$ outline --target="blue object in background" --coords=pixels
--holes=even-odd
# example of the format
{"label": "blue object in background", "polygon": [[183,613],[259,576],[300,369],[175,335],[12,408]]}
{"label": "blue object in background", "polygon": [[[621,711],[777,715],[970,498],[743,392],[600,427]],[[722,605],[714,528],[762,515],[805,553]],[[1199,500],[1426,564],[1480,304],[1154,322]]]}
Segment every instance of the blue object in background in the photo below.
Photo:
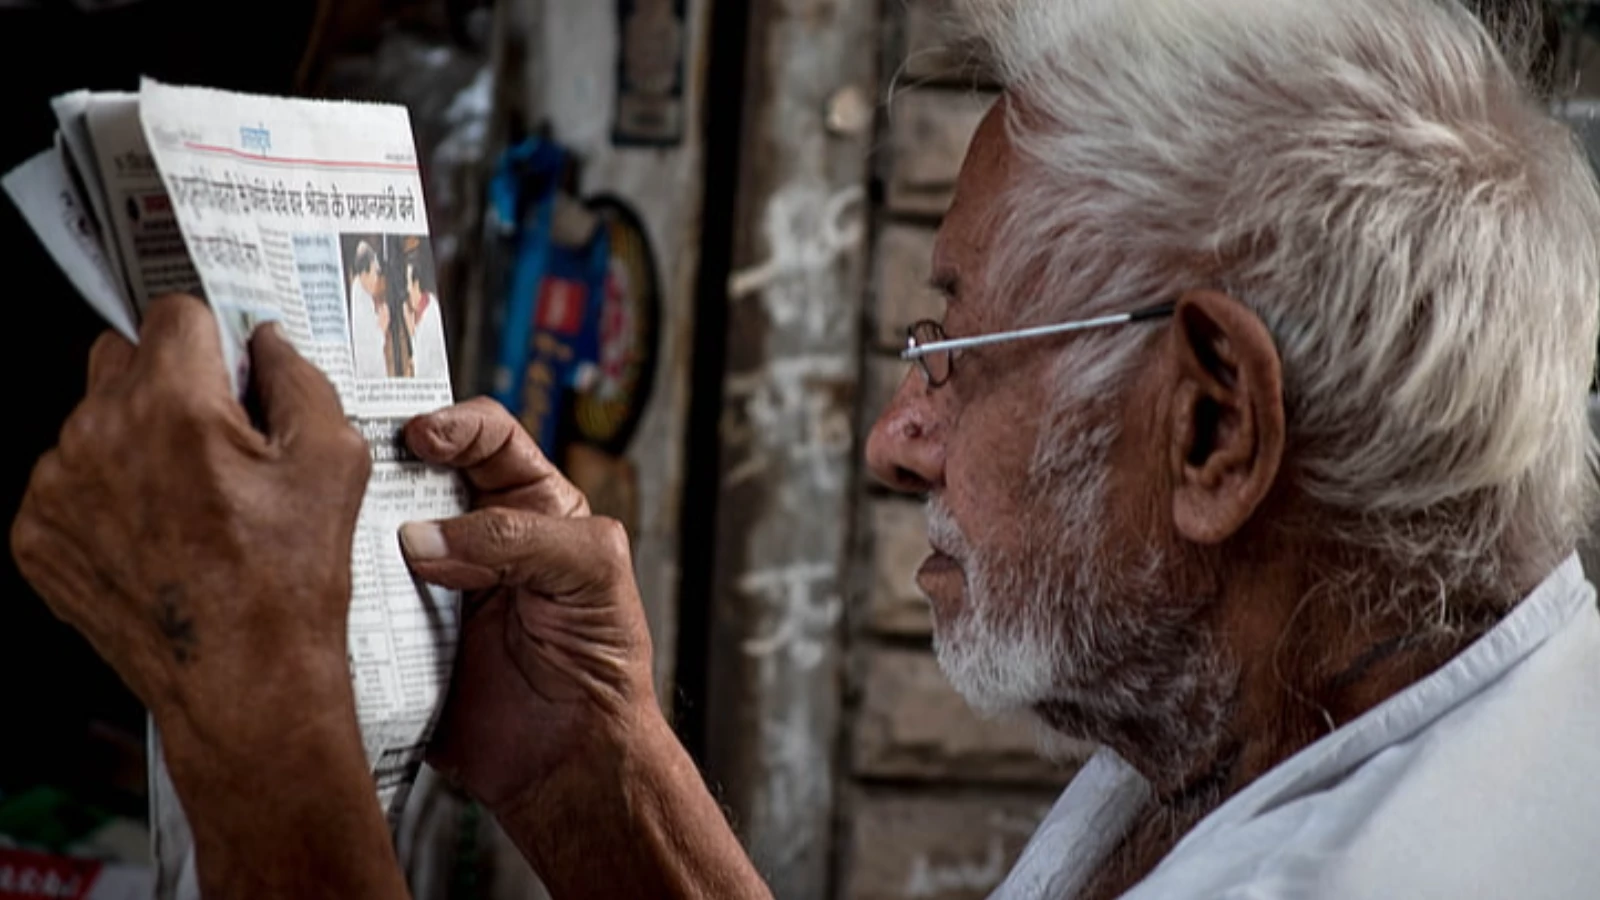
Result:
{"label": "blue object in background", "polygon": [[512,251],[512,262],[498,343],[491,394],[525,425],[546,455],[560,462],[560,427],[572,393],[594,372],[600,357],[600,329],[610,257],[609,239],[606,228],[597,228],[586,247],[568,248],[553,240],[553,221],[563,172],[569,159],[565,151],[551,142],[531,137],[503,153],[490,186],[491,210],[504,230]]}

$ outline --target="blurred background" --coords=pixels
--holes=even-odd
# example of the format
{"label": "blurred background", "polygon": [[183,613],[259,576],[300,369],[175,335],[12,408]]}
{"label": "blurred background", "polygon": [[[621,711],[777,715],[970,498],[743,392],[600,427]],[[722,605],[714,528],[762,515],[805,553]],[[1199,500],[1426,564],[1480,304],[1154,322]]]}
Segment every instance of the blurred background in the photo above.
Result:
{"label": "blurred background", "polygon": [[[929,619],[910,577],[927,550],[919,505],[869,485],[858,459],[865,432],[906,369],[894,356],[906,323],[941,312],[924,285],[930,248],[969,137],[995,89],[943,35],[938,7],[923,0],[350,0],[0,0],[0,171],[47,145],[54,128],[48,98],[74,88],[136,89],[138,76],[266,93],[381,100],[407,105],[419,147],[457,396],[499,396],[603,512],[628,524],[654,638],[659,696],[779,898],[975,898],[997,884],[1075,766],[1038,761],[1026,726],[978,721],[944,682],[929,651]],[[0,898],[31,895],[7,880],[7,850],[76,858],[137,878],[148,864],[144,711],[78,637],[53,619],[5,557],[0,567]],[[0,203],[0,259],[8,276],[2,315],[10,331],[0,512],[9,523],[32,466],[82,392],[86,354],[100,324],[56,270],[8,203]],[[534,898],[544,893],[486,815],[425,772],[396,840],[419,898]],[[1592,146],[1600,149],[1600,10],[1587,2],[1479,2],[1494,22],[1519,21],[1539,88]]]}

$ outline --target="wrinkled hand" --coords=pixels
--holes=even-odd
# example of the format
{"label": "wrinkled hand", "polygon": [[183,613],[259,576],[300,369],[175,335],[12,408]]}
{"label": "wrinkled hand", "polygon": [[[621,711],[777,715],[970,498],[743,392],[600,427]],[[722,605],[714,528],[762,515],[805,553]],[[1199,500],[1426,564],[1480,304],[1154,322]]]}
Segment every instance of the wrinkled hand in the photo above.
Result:
{"label": "wrinkled hand", "polygon": [[345,643],[352,536],[370,466],[364,441],[346,422],[332,385],[271,327],[259,330],[251,345],[255,383],[264,414],[266,433],[258,431],[229,388],[215,319],[194,297],[166,297],[150,305],[137,347],[111,332],[99,338],[90,357],[87,395],[64,425],[58,446],[39,460],[11,532],[12,549],[21,571],[58,616],[83,634],[154,714],[163,732],[180,732],[216,753],[245,752],[278,746],[273,737],[321,716],[353,717]]}
{"label": "wrinkled hand", "polygon": [[462,469],[476,491],[475,512],[438,523],[410,523],[402,529],[402,543],[414,572],[429,582],[469,591],[461,648],[447,704],[429,762],[495,812],[515,804],[565,766],[604,760],[658,712],[651,677],[651,646],[624,528],[614,520],[590,516],[587,501],[539,451],[534,441],[499,404],[481,398],[410,422],[405,433],[412,450],[425,460]]}

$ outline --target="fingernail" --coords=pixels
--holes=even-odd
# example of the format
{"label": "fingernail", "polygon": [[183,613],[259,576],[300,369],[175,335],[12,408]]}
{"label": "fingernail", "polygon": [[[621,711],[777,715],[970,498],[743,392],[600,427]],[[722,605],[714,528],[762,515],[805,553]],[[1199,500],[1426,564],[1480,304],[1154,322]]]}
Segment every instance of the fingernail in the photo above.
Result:
{"label": "fingernail", "polygon": [[399,536],[405,555],[412,560],[422,561],[440,559],[449,555],[442,531],[436,523],[432,522],[415,521],[402,524],[399,530]]}

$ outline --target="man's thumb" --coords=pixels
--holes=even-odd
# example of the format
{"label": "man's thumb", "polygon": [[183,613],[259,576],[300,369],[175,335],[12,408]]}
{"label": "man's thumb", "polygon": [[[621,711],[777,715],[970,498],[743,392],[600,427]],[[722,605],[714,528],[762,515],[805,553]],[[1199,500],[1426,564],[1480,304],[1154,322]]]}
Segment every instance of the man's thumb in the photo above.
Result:
{"label": "man's thumb", "polygon": [[619,522],[601,517],[568,518],[547,516],[530,511],[491,507],[446,520],[404,523],[399,534],[402,550],[413,571],[424,580],[445,587],[463,590],[480,590],[498,586],[515,586],[551,596],[567,595],[626,578],[632,567],[627,535]]}
{"label": "man's thumb", "polygon": [[250,345],[253,383],[261,404],[269,439],[283,446],[291,446],[297,436],[313,428],[346,427],[345,419],[337,393],[324,374],[306,359],[283,337],[276,324],[267,323],[255,329]]}

